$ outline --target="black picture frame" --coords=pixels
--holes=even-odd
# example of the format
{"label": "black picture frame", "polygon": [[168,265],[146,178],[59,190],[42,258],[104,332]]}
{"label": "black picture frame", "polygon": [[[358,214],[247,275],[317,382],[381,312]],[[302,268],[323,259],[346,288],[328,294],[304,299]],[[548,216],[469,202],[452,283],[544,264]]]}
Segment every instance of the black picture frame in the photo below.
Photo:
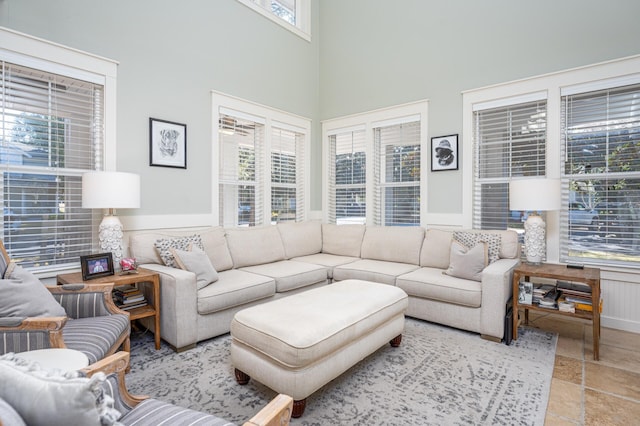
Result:
{"label": "black picture frame", "polygon": [[80,256],[80,260],[83,280],[89,280],[110,275],[114,275],[113,257],[111,252],[95,254],[90,255]]}
{"label": "black picture frame", "polygon": [[458,170],[459,153],[458,146],[458,134],[453,134],[449,135],[441,136],[431,138],[431,171]]}
{"label": "black picture frame", "polygon": [[186,169],[187,167],[187,126],[188,125],[155,118],[149,118],[150,154],[150,166],[168,167]]}

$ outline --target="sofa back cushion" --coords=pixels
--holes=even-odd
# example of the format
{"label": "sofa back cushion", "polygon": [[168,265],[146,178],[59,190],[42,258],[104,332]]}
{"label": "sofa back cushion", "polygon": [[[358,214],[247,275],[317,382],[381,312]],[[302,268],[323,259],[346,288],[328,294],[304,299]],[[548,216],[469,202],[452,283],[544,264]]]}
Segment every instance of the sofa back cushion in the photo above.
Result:
{"label": "sofa back cushion", "polygon": [[287,259],[315,254],[321,252],[322,248],[322,226],[320,222],[316,221],[306,221],[302,222],[284,222],[277,225],[285,250],[285,255]]}
{"label": "sofa back cushion", "polygon": [[261,227],[235,228],[227,229],[226,234],[227,242],[233,261],[234,267],[237,268],[262,264],[285,260],[285,252],[280,233],[276,226],[268,225]]}
{"label": "sofa back cushion", "polygon": [[164,264],[155,246],[156,241],[164,239],[178,238],[196,234],[201,237],[203,248],[210,260],[216,271],[223,271],[233,268],[233,261],[227,246],[224,228],[217,226],[199,230],[192,229],[176,231],[161,231],[137,232],[130,235],[129,240],[129,252],[131,256],[135,258],[139,264],[151,263]]}
{"label": "sofa back cushion", "polygon": [[421,247],[424,239],[424,229],[420,227],[401,227],[367,226],[363,239],[361,253],[361,258],[394,262],[408,263],[417,265],[419,264]]}
{"label": "sofa back cushion", "polygon": [[360,257],[361,247],[366,225],[354,224],[346,225],[326,224],[322,224],[322,252],[335,255],[355,257]]}
{"label": "sofa back cushion", "polygon": [[425,232],[425,236],[420,255],[420,266],[425,267],[429,267],[442,269],[446,269],[449,267],[450,259],[450,250],[453,236],[453,232],[436,229],[429,229]]}
{"label": "sofa back cushion", "polygon": [[[420,266],[446,269],[449,267],[451,243],[455,232],[451,231],[436,229],[430,229],[425,232],[425,237],[420,256]],[[507,258],[511,259],[519,257],[520,246],[518,240],[518,235],[515,231],[509,230],[485,230],[461,229],[454,231],[458,233],[483,234],[487,234],[500,236],[501,242],[499,252],[499,258]]]}

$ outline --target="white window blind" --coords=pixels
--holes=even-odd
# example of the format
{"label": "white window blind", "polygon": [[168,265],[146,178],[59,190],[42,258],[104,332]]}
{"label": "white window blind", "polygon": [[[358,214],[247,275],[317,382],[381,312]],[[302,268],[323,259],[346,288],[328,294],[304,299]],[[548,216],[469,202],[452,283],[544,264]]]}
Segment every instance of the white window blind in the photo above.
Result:
{"label": "white window blind", "polygon": [[304,134],[295,131],[273,126],[271,142],[271,212],[272,222],[303,220],[305,195],[304,197]]}
{"label": "white window blind", "polygon": [[254,226],[263,224],[263,211],[264,207],[263,186],[264,173],[263,169],[264,125],[256,121],[227,114],[220,114],[219,127],[219,209],[220,221],[222,226]]}
{"label": "white window blind", "polygon": [[420,135],[420,121],[415,121],[378,127],[374,128],[375,166],[374,225],[392,226],[411,225],[420,226],[420,172],[421,168]]}
{"label": "white window blind", "polygon": [[512,177],[533,177],[546,175],[546,100],[534,101],[502,106],[474,111],[474,180],[473,227],[477,229],[523,229],[523,223],[529,212],[509,211],[509,182]]}
{"label": "white window blind", "polygon": [[338,224],[357,223],[366,224],[366,145],[364,129],[353,129],[339,133],[329,135],[329,156],[330,160],[329,169],[329,222]]}
{"label": "white window blind", "polygon": [[569,94],[562,97],[562,152],[564,163],[562,178],[563,186],[563,208],[561,214],[561,260],[585,263],[617,263],[637,266],[640,261],[640,84]]}
{"label": "white window blind", "polygon": [[84,172],[102,168],[103,139],[103,86],[6,62],[1,62],[2,72],[0,83],[0,118],[2,142],[0,150],[0,162],[2,169],[3,233],[4,243],[11,257],[23,266],[36,270],[49,270],[62,269],[78,262],[79,256],[92,252],[92,235],[97,226],[93,221],[92,211],[81,207],[81,176]]}

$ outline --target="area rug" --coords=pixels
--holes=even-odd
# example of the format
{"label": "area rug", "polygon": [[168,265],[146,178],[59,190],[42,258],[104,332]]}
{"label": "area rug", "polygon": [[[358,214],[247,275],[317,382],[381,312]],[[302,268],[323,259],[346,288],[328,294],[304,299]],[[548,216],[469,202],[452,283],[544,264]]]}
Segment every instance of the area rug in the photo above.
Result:
{"label": "area rug", "polygon": [[[304,415],[291,421],[292,425],[531,425],[543,425],[545,417],[555,358],[557,335],[532,328],[520,328],[518,339],[509,346],[484,340],[476,334],[408,318],[400,347],[385,346],[309,397]],[[133,333],[131,349],[131,371],[126,380],[131,393],[144,394],[185,407],[208,412],[241,425],[269,402],[277,393],[253,380],[244,386],[236,384],[229,356],[230,338],[228,334],[198,344],[195,349],[176,354],[164,343],[159,351],[154,350],[152,333]]]}

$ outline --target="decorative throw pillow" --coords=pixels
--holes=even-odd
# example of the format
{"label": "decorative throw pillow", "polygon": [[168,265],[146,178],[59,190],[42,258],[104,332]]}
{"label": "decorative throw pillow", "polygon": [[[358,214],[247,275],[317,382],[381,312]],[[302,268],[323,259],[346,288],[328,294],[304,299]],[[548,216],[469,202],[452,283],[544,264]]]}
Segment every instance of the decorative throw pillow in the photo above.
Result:
{"label": "decorative throw pillow", "polygon": [[177,265],[181,269],[193,272],[196,276],[197,289],[201,289],[218,280],[218,274],[207,255],[206,252],[196,246],[192,246],[190,251],[180,250],[171,248],[171,252]]}
{"label": "decorative throw pillow", "polygon": [[118,425],[117,420],[121,415],[114,407],[114,400],[104,392],[103,385],[106,376],[102,373],[97,373],[90,378],[83,377],[81,373],[76,371],[61,373],[57,370],[41,370],[37,363],[18,358],[12,352],[0,357],[0,397],[9,403],[20,415],[29,426],[48,425]]}
{"label": "decorative throw pillow", "polygon": [[5,279],[0,280],[0,317],[38,317],[67,316],[66,312],[42,283],[30,272],[12,262],[7,270],[12,269]]}
{"label": "decorative throw pillow", "polygon": [[172,247],[174,249],[187,251],[192,244],[204,250],[201,237],[197,234],[194,235],[169,239],[163,239],[157,240],[154,244],[164,264],[171,267],[178,268],[178,267],[171,252]]}
{"label": "decorative throw pillow", "polygon": [[452,241],[450,253],[450,263],[449,267],[444,273],[455,277],[477,281],[482,281],[482,272],[488,264],[488,248],[486,242],[480,242],[470,249],[456,241]]}
{"label": "decorative throw pillow", "polygon": [[488,246],[489,259],[489,263],[492,263],[500,259],[501,235],[484,232],[475,232],[455,231],[452,238],[467,247],[473,247],[480,242],[486,242]]}

